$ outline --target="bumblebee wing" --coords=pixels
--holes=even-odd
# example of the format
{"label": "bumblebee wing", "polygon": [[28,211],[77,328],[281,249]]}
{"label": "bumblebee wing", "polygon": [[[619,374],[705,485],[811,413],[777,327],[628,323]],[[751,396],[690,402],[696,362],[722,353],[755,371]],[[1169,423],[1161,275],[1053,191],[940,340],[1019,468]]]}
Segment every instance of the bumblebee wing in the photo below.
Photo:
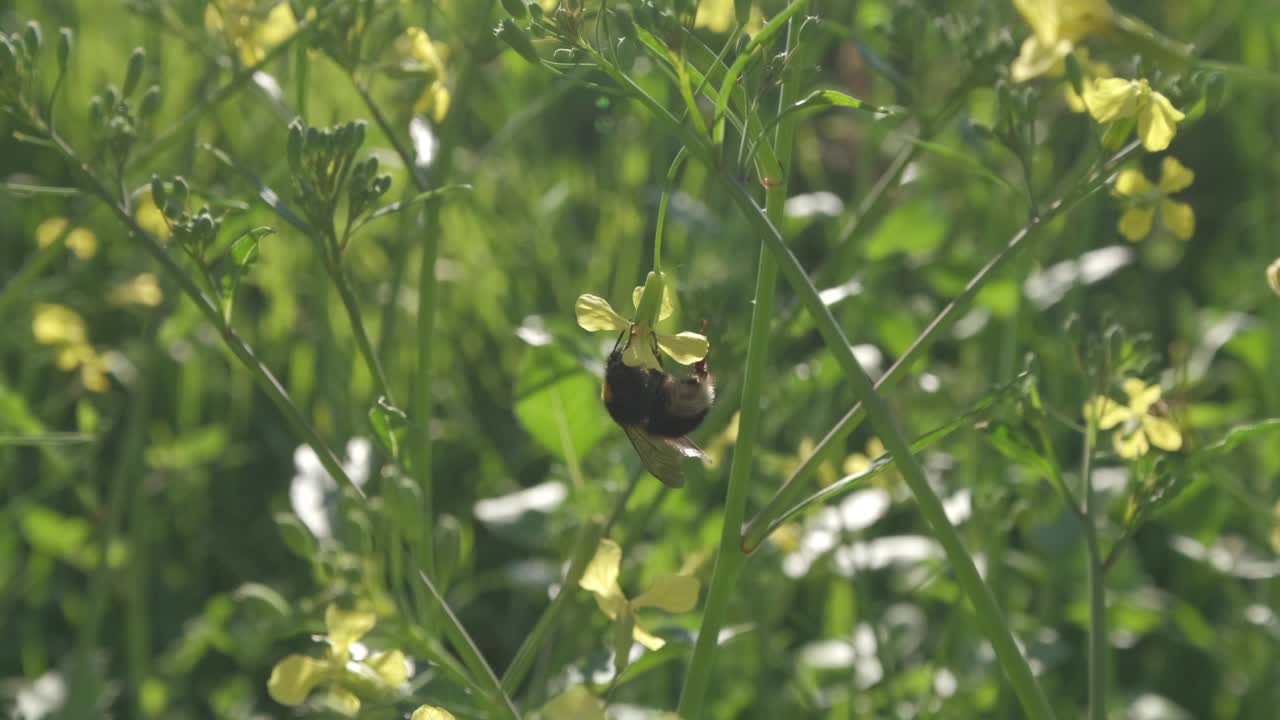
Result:
{"label": "bumblebee wing", "polygon": [[669,487],[676,488],[683,487],[685,480],[680,463],[683,458],[688,457],[708,459],[705,453],[686,437],[672,438],[653,435],[637,425],[624,425],[623,429],[647,470]]}

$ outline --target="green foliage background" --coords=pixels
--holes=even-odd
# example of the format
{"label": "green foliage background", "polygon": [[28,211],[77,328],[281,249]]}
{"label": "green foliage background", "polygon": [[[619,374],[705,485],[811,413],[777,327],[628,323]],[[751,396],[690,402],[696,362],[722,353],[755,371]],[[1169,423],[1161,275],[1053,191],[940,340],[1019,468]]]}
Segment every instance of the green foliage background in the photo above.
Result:
{"label": "green foliage background", "polygon": [[[421,653],[445,626],[406,579],[389,580],[388,516],[434,538],[436,584],[499,675],[538,621],[586,518],[608,515],[642,468],[597,399],[604,357],[615,338],[580,331],[571,310],[580,293],[601,294],[624,314],[651,265],[657,208],[680,139],[598,73],[533,66],[493,36],[498,2],[381,3],[359,73],[403,145],[424,78],[402,69],[392,41],[405,27],[422,27],[446,46],[452,100],[426,180],[472,187],[371,223],[344,254],[359,306],[398,399],[413,397],[420,262],[427,231],[439,240],[432,375],[432,514],[408,502],[393,457],[375,445],[364,504],[334,492],[335,540],[318,545],[292,516],[289,489],[301,440],[168,274],[159,274],[165,301],[155,308],[107,303],[110,289],[158,266],[103,204],[87,196],[24,192],[22,186],[75,187],[80,181],[57,155],[16,135],[20,122],[0,115],[0,518],[0,693],[10,705],[46,672],[67,680],[69,717],[283,717],[295,712],[270,701],[265,681],[287,653],[315,651],[325,604],[369,603],[381,616],[370,646],[403,649],[418,661],[409,695],[366,705],[368,717],[400,717],[423,702],[482,718],[489,710]],[[949,422],[1011,382],[993,404],[920,455],[939,496],[971,512],[952,516],[1059,716],[1080,716],[1087,703],[1089,603],[1084,531],[1047,476],[1059,471],[1078,489],[1083,401],[1096,392],[1123,397],[1089,349],[1116,326],[1136,358],[1129,373],[1163,384],[1169,412],[1183,428],[1184,451],[1153,464],[1116,458],[1104,431],[1095,465],[1103,549],[1118,548],[1107,576],[1111,717],[1272,718],[1280,701],[1280,446],[1262,428],[1228,452],[1197,456],[1230,429],[1280,415],[1280,306],[1263,273],[1280,252],[1280,6],[1263,0],[1160,2],[1114,4],[1214,61],[1176,79],[1183,99],[1216,82],[1222,90],[1181,126],[1170,151],[1197,175],[1180,198],[1196,210],[1195,237],[1126,241],[1115,230],[1123,206],[1105,189],[1054,220],[979,293],[973,306],[885,396],[910,439]],[[1050,200],[1097,144],[1097,123],[1065,108],[1055,81],[1012,87],[1003,77],[1028,29],[1008,3],[814,2],[793,77],[902,111],[886,118],[834,108],[798,120],[784,236],[869,368],[881,373],[1032,216],[1026,194]],[[179,130],[125,174],[125,191],[181,174],[205,202],[231,208],[222,237],[271,225],[237,300],[233,325],[339,456],[351,438],[372,438],[369,414],[378,394],[320,254],[203,145],[215,145],[291,203],[286,125],[297,115],[316,127],[372,116],[348,74],[321,51],[297,43],[217,103],[238,62],[223,36],[205,29],[205,2],[0,1],[0,30],[39,19],[50,47],[59,25],[75,28],[75,49],[56,109],[59,132],[89,160],[107,167],[87,124],[89,97],[123,78],[131,49],[147,50],[143,85],[159,84],[162,103],[137,147]],[[901,479],[887,472],[806,513],[751,556],[734,589],[705,707],[706,717],[1023,717],[969,606]],[[707,326],[720,400],[695,438],[721,457],[675,492],[644,475],[609,533],[624,549],[622,585],[629,594],[693,561],[705,588],[718,542],[732,447],[723,434],[739,407],[761,240],[704,164],[689,161],[670,200],[662,258],[678,295],[673,330]],[[858,399],[790,286],[780,283],[760,404],[764,413],[750,474],[748,517],[765,504],[813,445]],[[573,593],[514,700],[528,712],[585,678],[610,681],[609,624],[586,591]],[[701,610],[643,618],[670,643],[632,668],[609,696],[611,706],[675,710]],[[31,333],[39,303],[75,308],[112,368],[108,392],[89,393]],[[93,258],[37,248],[36,226],[61,215],[97,235]],[[1020,158],[998,144],[1002,112],[1034,97],[1034,141]],[[372,122],[364,146],[394,180],[387,202],[416,194],[390,139]],[[1045,299],[1028,278],[1059,278],[1103,248],[1122,261]],[[631,75],[668,108],[683,107],[676,87],[642,61]],[[872,438],[867,425],[829,452],[828,478]],[[551,482],[550,501],[477,505]],[[1157,177],[1159,157],[1136,155],[1132,164]],[[701,27],[695,36],[717,50],[727,36]],[[776,103],[763,69],[747,83]],[[847,497],[889,504],[869,516]],[[759,178],[729,162],[754,194]],[[1033,409],[1025,368],[1046,410]],[[550,61],[555,40],[536,44]]]}

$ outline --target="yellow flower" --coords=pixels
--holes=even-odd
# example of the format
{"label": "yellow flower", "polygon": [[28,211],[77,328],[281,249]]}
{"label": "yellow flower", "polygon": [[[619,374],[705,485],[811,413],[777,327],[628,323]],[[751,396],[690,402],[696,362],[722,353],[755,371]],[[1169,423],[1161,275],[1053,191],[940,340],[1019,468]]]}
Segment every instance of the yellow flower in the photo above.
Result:
{"label": "yellow flower", "polygon": [[[705,336],[692,332],[683,332],[672,335],[654,332],[653,325],[669,317],[673,311],[669,287],[665,278],[658,273],[650,273],[645,286],[634,289],[632,298],[638,312],[633,322],[616,313],[606,300],[591,294],[584,294],[578,297],[575,306],[576,318],[580,327],[591,332],[603,331],[630,332],[623,354],[623,362],[629,366],[661,369],[661,363],[652,350],[653,341],[666,354],[679,363],[687,365],[705,359],[709,350],[709,342]],[[652,282],[654,287],[661,286],[661,302],[648,319],[639,316],[643,308],[642,298]]]}
{"label": "yellow flower", "polygon": [[116,286],[110,291],[108,298],[111,303],[118,305],[136,304],[151,307],[158,306],[164,298],[155,275],[151,273],[141,273],[130,281],[124,284]]}
{"label": "yellow flower", "polygon": [[1139,169],[1129,168],[1118,174],[1114,186],[1117,195],[1133,198],[1132,204],[1123,214],[1118,223],[1118,232],[1131,241],[1138,241],[1146,237],[1151,231],[1156,211],[1159,210],[1162,226],[1182,240],[1189,240],[1194,233],[1195,225],[1194,211],[1189,204],[1169,199],[1169,195],[1185,189],[1194,182],[1194,173],[1170,155],[1162,160],[1160,180],[1154,186]]}
{"label": "yellow flower", "polygon": [[[632,623],[632,638],[651,651],[665,646],[665,641],[649,633],[634,623],[636,611],[646,607],[654,607],[674,613],[688,612],[695,607],[700,589],[700,582],[690,575],[670,573],[660,575],[648,589],[633,599],[627,599],[618,582],[621,560],[621,547],[616,543],[605,538],[600,543],[596,552],[579,582],[580,587],[593,593],[600,608],[610,619],[622,623]],[[616,662],[625,663],[625,657],[619,657]]]}
{"label": "yellow flower", "polygon": [[[811,437],[806,436],[801,438],[795,455],[786,474],[791,475],[803,462],[813,454],[817,445]],[[816,477],[820,486],[825,487],[835,483],[839,478],[836,468],[830,461],[821,461],[815,471]]]}
{"label": "yellow flower", "polygon": [[421,28],[411,27],[406,30],[403,36],[402,46],[405,53],[412,61],[415,68],[426,75],[429,82],[415,105],[415,113],[428,115],[437,123],[442,122],[447,114],[450,106],[451,96],[447,86],[447,75],[445,63],[447,49],[443,44],[432,41],[427,33]]}
{"label": "yellow flower", "polygon": [[1011,65],[1011,79],[1016,82],[1022,82],[1042,75],[1061,72],[1063,58],[1087,35],[1104,27],[1113,12],[1106,0],[1013,0],[1016,9],[1032,29],[1032,35],[1027,38],[1021,47],[1019,56]]}
{"label": "yellow flower", "polygon": [[[66,233],[65,244],[79,259],[86,260],[92,258],[96,253],[96,237],[92,231],[84,228],[74,228]],[[35,235],[38,246],[42,248],[47,247],[60,238],[68,226],[68,219],[61,217],[53,217],[44,221],[37,226]]]}
{"label": "yellow flower", "polygon": [[1280,295],[1280,258],[1278,258],[1267,268],[1266,275],[1268,284],[1276,294]]}
{"label": "yellow flower", "polygon": [[134,212],[135,220],[142,229],[162,242],[168,241],[171,236],[171,230],[168,222],[163,212],[156,204],[149,189],[139,196]]}
{"label": "yellow flower", "polygon": [[79,369],[82,383],[88,391],[100,393],[105,392],[109,387],[107,376],[108,365],[104,356],[99,354],[88,341],[86,325],[80,315],[70,308],[55,304],[41,304],[36,306],[33,321],[33,334],[38,343],[58,347],[58,354],[56,364],[59,369],[66,371]]}
{"label": "yellow flower", "polygon": [[[704,28],[716,33],[724,33],[731,29],[736,19],[735,6],[734,0],[701,0],[698,4],[694,24],[694,28]],[[760,8],[753,3],[751,7],[749,18],[743,29],[746,33],[757,33],[763,26],[763,14]]]}
{"label": "yellow flower", "polygon": [[1145,149],[1152,153],[1166,149],[1175,136],[1177,123],[1186,116],[1176,109],[1164,95],[1151,89],[1147,79],[1129,80],[1121,78],[1106,78],[1098,80],[1085,90],[1083,99],[1091,115],[1100,123],[1136,116],[1138,134]]}
{"label": "yellow flower", "polygon": [[205,23],[207,29],[216,32],[224,32],[232,44],[239,52],[241,63],[247,66],[257,64],[264,59],[267,51],[286,40],[296,31],[297,22],[288,2],[261,2],[257,0],[221,0],[221,2],[211,2],[206,6]]}
{"label": "yellow flower", "polygon": [[422,705],[415,710],[412,714],[410,720],[455,720],[455,716],[445,709],[428,705]]}
{"label": "yellow flower", "polygon": [[352,661],[352,645],[376,626],[376,615],[371,612],[356,610],[348,611],[330,604],[325,613],[328,649],[323,659],[295,653],[286,657],[273,667],[268,683],[269,695],[281,705],[299,706],[319,687],[326,686],[325,701],[329,706],[351,717],[358,713],[361,703],[358,691],[367,694],[387,695],[395,693],[408,680],[409,670],[405,656],[400,650],[385,651],[372,654],[360,661]]}
{"label": "yellow flower", "polygon": [[1085,418],[1096,421],[1101,430],[1117,428],[1113,436],[1113,444],[1117,454],[1124,458],[1132,459],[1146,454],[1152,445],[1167,451],[1176,451],[1181,448],[1182,438],[1179,430],[1171,420],[1151,414],[1150,409],[1160,400],[1161,390],[1158,385],[1149,385],[1136,378],[1128,378],[1121,384],[1128,398],[1128,405],[1122,405],[1105,396],[1096,396],[1085,403],[1083,410]]}

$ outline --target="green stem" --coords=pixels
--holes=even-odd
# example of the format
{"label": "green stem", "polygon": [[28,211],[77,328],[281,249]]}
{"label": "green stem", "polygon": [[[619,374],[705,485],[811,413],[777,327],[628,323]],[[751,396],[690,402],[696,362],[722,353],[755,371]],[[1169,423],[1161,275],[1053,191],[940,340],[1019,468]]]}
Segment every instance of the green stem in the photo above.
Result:
{"label": "green stem", "polygon": [[[738,550],[739,535],[745,514],[754,453],[763,413],[762,396],[768,369],[768,339],[774,314],[777,280],[777,256],[762,241],[760,252],[740,407],[740,425],[729,474],[721,536],[695,647],[687,671],[677,713],[683,718],[703,718],[703,706],[718,645],[718,638],[746,556]],[[768,186],[766,192],[766,215],[773,221],[781,220],[786,199],[795,125],[793,118],[785,118],[778,124],[774,145],[779,167],[775,169],[776,182]],[[778,113],[795,101],[799,82],[783,82],[779,95]],[[796,29],[788,24],[785,50],[790,52]]]}
{"label": "green stem", "polygon": [[338,255],[335,259],[326,262],[330,276],[337,288],[355,335],[357,346],[376,385],[376,391],[392,405],[396,405],[385,371],[364,325],[359,306],[345,266]]}
{"label": "green stem", "polygon": [[688,154],[683,145],[674,158],[667,174],[665,187],[661,197],[657,217],[654,239],[653,272],[661,272],[661,254],[667,210],[670,196],[674,189],[680,171]]}
{"label": "green stem", "polygon": [[1091,720],[1106,720],[1107,691],[1109,674],[1108,639],[1105,594],[1105,569],[1100,549],[1097,524],[1096,504],[1091,479],[1091,466],[1097,428],[1096,418],[1087,418],[1087,426],[1081,471],[1084,496],[1084,526],[1088,557],[1088,583],[1090,599],[1090,621],[1088,639],[1088,685],[1089,711]]}
{"label": "green stem", "polygon": [[420,570],[418,574],[421,583],[429,593],[442,614],[448,621],[445,626],[445,632],[465,665],[474,677],[479,679],[479,683],[496,707],[507,717],[519,720],[520,714],[489,665],[435,586],[428,575]]}
{"label": "green stem", "polygon": [[130,409],[126,415],[128,422],[123,444],[111,482],[106,524],[97,540],[98,560],[88,591],[88,606],[79,630],[79,642],[76,671],[68,704],[68,717],[90,717],[99,699],[98,671],[94,663],[94,652],[110,600],[111,590],[110,546],[120,534],[130,490],[142,491],[140,487],[142,456],[145,442],[150,382],[135,383]]}

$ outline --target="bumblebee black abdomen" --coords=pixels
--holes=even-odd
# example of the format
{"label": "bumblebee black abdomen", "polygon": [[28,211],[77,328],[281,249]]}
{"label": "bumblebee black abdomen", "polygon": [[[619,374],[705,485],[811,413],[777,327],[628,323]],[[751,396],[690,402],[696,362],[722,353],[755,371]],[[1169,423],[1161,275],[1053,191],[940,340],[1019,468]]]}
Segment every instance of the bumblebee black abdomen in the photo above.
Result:
{"label": "bumblebee black abdomen", "polygon": [[648,420],[654,404],[654,395],[661,382],[661,375],[645,368],[631,367],[622,362],[621,353],[615,352],[608,359],[602,396],[607,410],[613,419],[621,425],[645,425]]}

